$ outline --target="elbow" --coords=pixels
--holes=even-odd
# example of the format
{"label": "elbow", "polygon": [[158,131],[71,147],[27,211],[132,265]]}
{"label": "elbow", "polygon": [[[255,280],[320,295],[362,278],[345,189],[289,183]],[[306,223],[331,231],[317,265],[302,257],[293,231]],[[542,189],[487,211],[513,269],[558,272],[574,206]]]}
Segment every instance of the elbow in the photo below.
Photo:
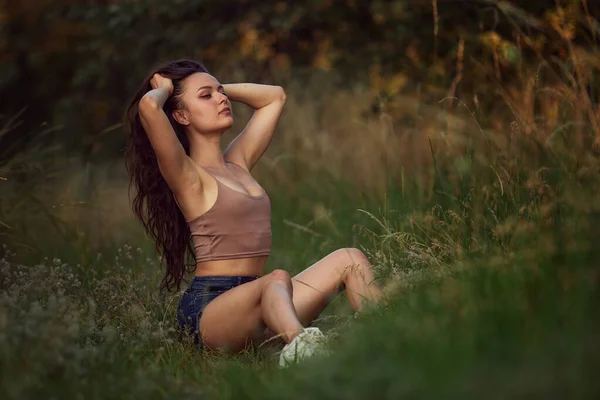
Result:
{"label": "elbow", "polygon": [[286,94],[283,88],[284,87],[278,86],[278,99],[281,103],[285,103],[286,99]]}
{"label": "elbow", "polygon": [[139,110],[140,115],[146,115],[150,113],[155,112],[160,109],[159,108],[157,103],[152,97],[145,95],[140,99],[138,108]]}

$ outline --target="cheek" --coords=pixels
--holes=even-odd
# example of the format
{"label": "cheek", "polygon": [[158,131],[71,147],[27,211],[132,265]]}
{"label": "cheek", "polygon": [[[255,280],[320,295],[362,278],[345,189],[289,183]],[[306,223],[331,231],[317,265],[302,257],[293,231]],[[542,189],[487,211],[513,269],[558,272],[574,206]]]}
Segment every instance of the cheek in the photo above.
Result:
{"label": "cheek", "polygon": [[208,119],[212,119],[211,115],[214,115],[214,110],[209,106],[200,103],[195,105],[190,109],[191,119],[195,125],[200,124]]}
{"label": "cheek", "polygon": [[201,131],[208,130],[213,127],[215,123],[214,118],[215,117],[212,117],[210,113],[202,113],[198,112],[193,115],[192,120],[192,124]]}
{"label": "cheek", "polygon": [[216,129],[228,128],[232,126],[233,122],[232,118],[225,118],[222,116],[218,115],[218,110],[221,106],[207,103],[206,104],[198,103],[193,106],[190,110],[191,118],[191,123],[198,131],[210,131]]}
{"label": "cheek", "polygon": [[210,114],[211,108],[210,104],[201,101],[197,101],[190,110],[194,118],[203,117],[207,115]]}
{"label": "cheek", "polygon": [[212,131],[216,129],[220,129],[229,128],[233,125],[233,119],[220,116],[216,113],[216,110],[212,112],[206,112],[206,109],[204,113],[198,111],[192,115],[191,123],[198,131],[203,132],[207,132]]}

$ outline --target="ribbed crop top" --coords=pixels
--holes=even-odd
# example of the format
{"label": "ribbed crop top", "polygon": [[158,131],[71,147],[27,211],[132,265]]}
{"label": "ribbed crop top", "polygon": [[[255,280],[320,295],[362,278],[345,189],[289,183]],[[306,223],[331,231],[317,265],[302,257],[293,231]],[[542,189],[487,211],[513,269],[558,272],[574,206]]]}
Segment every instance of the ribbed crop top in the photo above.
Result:
{"label": "ribbed crop top", "polygon": [[[264,192],[258,196],[252,196],[231,188],[221,182],[213,175],[218,187],[217,198],[213,206],[202,215],[188,222],[191,234],[196,262],[263,256],[269,256],[272,239],[271,226],[271,205],[268,195]],[[238,168],[243,169],[235,164],[231,163]]]}

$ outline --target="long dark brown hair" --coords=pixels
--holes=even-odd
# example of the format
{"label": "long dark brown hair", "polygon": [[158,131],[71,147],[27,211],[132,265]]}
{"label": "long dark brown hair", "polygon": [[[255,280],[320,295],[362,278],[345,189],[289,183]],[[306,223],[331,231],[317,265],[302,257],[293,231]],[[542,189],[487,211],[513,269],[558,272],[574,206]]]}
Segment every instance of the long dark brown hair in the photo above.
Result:
{"label": "long dark brown hair", "polygon": [[135,196],[132,202],[133,213],[141,220],[147,234],[154,239],[156,251],[161,255],[161,261],[166,260],[166,270],[159,289],[170,291],[175,288],[179,290],[181,282],[193,256],[193,249],[190,242],[190,231],[183,215],[177,205],[170,189],[160,172],[157,159],[146,133],[141,123],[138,108],[140,99],[152,89],[150,81],[155,73],[171,79],[174,87],[173,93],[166,102],[163,108],[187,154],[189,155],[189,145],[184,126],[178,123],[171,115],[174,110],[182,108],[181,98],[183,91],[183,80],[194,73],[208,72],[204,65],[194,60],[183,59],[168,63],[156,69],[149,74],[132,100],[124,116],[124,125],[129,133],[125,155],[125,165],[130,176],[129,191],[135,186]]}

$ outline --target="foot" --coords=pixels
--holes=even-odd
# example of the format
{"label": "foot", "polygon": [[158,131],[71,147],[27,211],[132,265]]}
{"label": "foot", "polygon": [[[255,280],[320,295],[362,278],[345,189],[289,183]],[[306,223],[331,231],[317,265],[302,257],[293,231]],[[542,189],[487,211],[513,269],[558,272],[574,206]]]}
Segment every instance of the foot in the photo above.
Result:
{"label": "foot", "polygon": [[304,328],[289,344],[284,347],[280,354],[279,366],[283,368],[289,366],[289,365],[318,354],[326,355],[328,352],[326,348],[326,336],[316,327]]}

